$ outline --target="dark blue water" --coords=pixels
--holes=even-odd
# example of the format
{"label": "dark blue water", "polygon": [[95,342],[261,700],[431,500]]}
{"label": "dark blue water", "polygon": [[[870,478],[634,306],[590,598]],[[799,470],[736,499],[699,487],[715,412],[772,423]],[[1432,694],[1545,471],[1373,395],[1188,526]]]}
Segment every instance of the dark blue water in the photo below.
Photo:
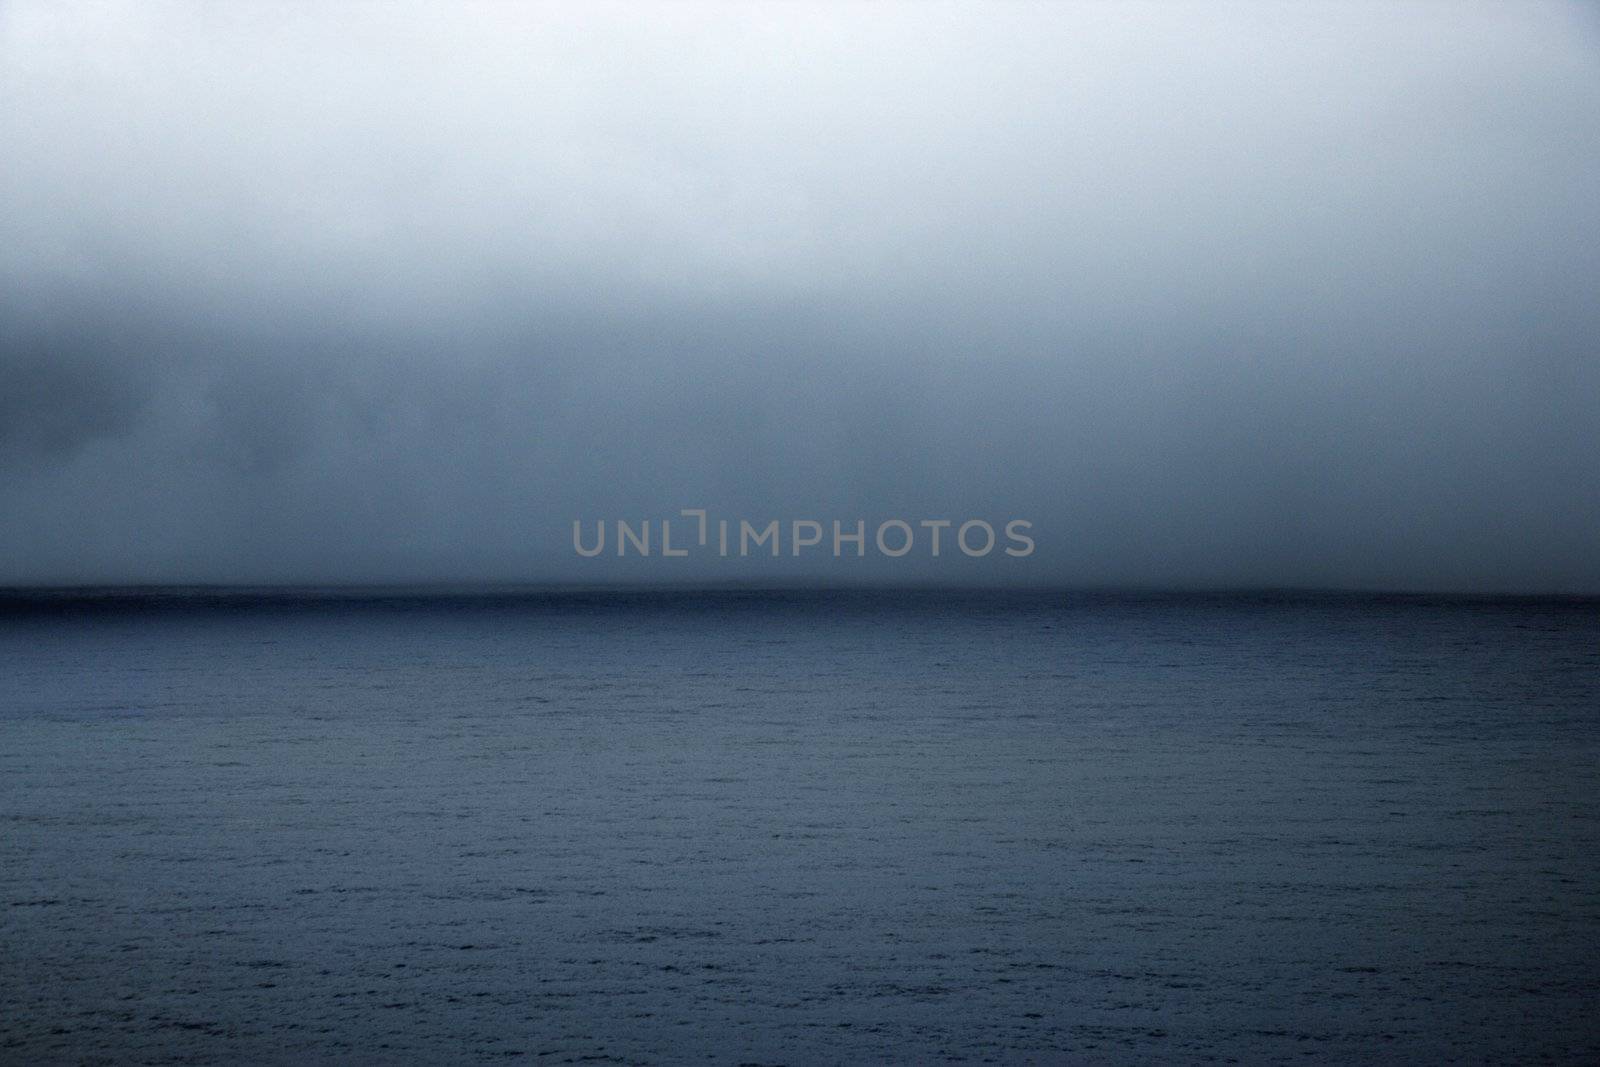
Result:
{"label": "dark blue water", "polygon": [[1160,597],[862,593],[540,594],[445,598],[18,598],[0,600],[0,1051],[5,1062],[606,1061],[616,1062],[1485,1061],[1596,1062],[1600,1047],[1600,603],[1344,597]]}

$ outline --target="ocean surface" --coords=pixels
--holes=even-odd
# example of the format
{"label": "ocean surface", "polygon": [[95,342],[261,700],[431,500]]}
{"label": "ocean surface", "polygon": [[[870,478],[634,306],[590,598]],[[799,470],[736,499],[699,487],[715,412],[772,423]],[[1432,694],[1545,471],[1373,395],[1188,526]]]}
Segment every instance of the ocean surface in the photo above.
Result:
{"label": "ocean surface", "polygon": [[533,592],[485,594],[203,593],[0,594],[0,1060],[6,1063],[875,1062],[1600,1062],[1600,602],[1325,595],[1184,596],[945,592]]}

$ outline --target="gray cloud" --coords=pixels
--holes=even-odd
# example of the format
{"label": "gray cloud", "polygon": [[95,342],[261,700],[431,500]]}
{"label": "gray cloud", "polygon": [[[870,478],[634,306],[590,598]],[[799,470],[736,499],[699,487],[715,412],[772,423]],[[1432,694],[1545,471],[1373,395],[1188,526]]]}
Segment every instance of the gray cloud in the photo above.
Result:
{"label": "gray cloud", "polygon": [[99,345],[81,340],[67,341],[45,337],[10,337],[0,361],[0,465],[67,462],[92,440],[118,437],[132,426],[143,400],[137,385],[116,367],[97,359]]}
{"label": "gray cloud", "polygon": [[[1181,5],[587,8],[72,6],[18,3],[0,12],[0,581],[507,580],[825,576],[1091,584],[1315,585],[1600,591],[1600,207],[1600,37],[1578,5]],[[574,560],[572,518],[657,518],[689,505],[737,518],[1028,517],[1041,545],[1032,559],[728,564]]]}

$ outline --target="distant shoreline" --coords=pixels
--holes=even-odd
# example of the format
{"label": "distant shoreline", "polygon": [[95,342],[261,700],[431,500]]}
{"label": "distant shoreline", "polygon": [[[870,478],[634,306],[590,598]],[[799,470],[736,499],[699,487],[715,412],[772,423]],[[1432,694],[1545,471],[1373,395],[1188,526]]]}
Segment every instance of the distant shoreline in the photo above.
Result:
{"label": "distant shoreline", "polygon": [[0,613],[82,609],[228,609],[326,606],[383,607],[658,606],[704,602],[731,604],[750,602],[917,604],[941,603],[1102,604],[1373,605],[1539,605],[1600,608],[1600,594],[1471,592],[1289,588],[1113,588],[814,583],[685,583],[641,584],[514,583],[281,585],[209,584],[161,585],[50,585],[0,586]]}

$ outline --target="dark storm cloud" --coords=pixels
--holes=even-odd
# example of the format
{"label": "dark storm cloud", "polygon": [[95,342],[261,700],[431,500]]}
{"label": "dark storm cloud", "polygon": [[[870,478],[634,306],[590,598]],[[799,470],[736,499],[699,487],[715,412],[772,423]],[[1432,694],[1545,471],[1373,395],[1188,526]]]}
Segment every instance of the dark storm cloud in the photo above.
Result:
{"label": "dark storm cloud", "polygon": [[10,4],[0,12],[0,581],[763,578],[799,567],[574,559],[571,519],[664,517],[695,505],[732,518],[1029,518],[1041,548],[1030,560],[812,562],[810,574],[965,581],[1600,589],[1600,311],[1600,49],[1588,11],[1559,5],[615,8],[296,7]]}
{"label": "dark storm cloud", "polygon": [[61,462],[71,458],[89,441],[121,435],[132,425],[143,399],[138,389],[125,376],[96,357],[97,350],[77,344],[68,346],[46,339],[12,338],[0,363],[0,463],[9,464]]}

